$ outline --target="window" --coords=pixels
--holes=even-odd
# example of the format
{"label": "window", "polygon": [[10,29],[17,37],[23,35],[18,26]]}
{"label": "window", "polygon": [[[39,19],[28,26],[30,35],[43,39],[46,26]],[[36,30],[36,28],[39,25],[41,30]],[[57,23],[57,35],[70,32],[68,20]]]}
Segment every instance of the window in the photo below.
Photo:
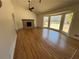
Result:
{"label": "window", "polygon": [[65,15],[65,17],[63,29],[64,32],[68,33],[69,31],[70,26],[72,21],[73,13],[69,13]]}
{"label": "window", "polygon": [[44,16],[43,21],[43,27],[48,27],[48,20],[49,20],[47,16]]}
{"label": "window", "polygon": [[63,15],[57,15],[55,16],[51,16],[50,21],[50,28],[57,29],[58,31],[60,27],[61,17]]}
{"label": "window", "polygon": [[[73,13],[72,11],[71,13],[67,13],[58,15],[50,16],[50,18],[47,16],[46,15],[43,19],[43,27],[46,27],[54,29],[64,31],[62,32],[68,33],[69,31],[70,26],[72,21]],[[62,23],[61,21],[62,18]],[[65,16],[64,17],[64,15],[65,15]],[[61,28],[61,29],[60,30],[60,28]]]}

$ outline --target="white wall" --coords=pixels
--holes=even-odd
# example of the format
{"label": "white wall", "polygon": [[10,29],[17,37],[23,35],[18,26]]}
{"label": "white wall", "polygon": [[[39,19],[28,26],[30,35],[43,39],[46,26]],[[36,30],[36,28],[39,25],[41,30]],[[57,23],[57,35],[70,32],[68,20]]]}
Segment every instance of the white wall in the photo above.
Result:
{"label": "white wall", "polygon": [[[74,15],[72,21],[69,32],[70,33],[70,37],[71,35],[72,37],[77,34],[79,34],[79,4],[74,11]],[[79,41],[79,38],[78,39]]]}
{"label": "white wall", "polygon": [[12,18],[12,14],[14,11],[10,0],[2,0],[2,7],[0,9],[0,59],[11,59],[12,58],[11,54],[12,56],[13,51],[12,47],[14,42],[16,39],[16,33],[14,29],[14,24]]}
{"label": "white wall", "polygon": [[38,16],[37,14],[37,20],[38,18],[37,23],[37,27],[43,27],[43,17],[44,15],[43,14],[39,14]]}
{"label": "white wall", "polygon": [[79,35],[79,26],[78,28],[79,22],[79,4],[71,6],[70,6],[63,8],[62,8],[55,10],[44,13],[43,14],[39,14],[37,18],[38,18],[38,20],[37,24],[38,22],[37,26],[42,27],[43,21],[43,16],[46,15],[51,14],[58,13],[66,11],[73,11],[74,13],[74,14],[70,28],[69,33],[71,37],[72,35],[72,37],[76,34],[78,33]]}
{"label": "white wall", "polygon": [[23,8],[17,5],[13,4],[14,6],[15,12],[14,13],[15,17],[16,29],[17,30],[23,28],[22,19],[34,19],[35,21],[35,27],[36,25],[36,18],[37,20],[36,14],[26,9],[26,10]]}

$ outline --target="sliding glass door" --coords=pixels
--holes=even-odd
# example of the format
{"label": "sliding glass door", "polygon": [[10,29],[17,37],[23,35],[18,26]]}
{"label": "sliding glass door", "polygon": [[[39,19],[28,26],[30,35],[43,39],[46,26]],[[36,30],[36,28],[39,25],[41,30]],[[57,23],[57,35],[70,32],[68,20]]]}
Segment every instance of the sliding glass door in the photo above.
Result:
{"label": "sliding glass door", "polygon": [[48,27],[49,17],[45,16],[43,18],[43,27]]}
{"label": "sliding glass door", "polygon": [[58,15],[54,16],[51,16],[50,21],[50,28],[59,30],[60,26],[61,18],[62,15]]}
{"label": "sliding glass door", "polygon": [[67,13],[69,14],[65,14],[65,18],[63,26],[63,31],[67,33],[69,32],[69,29],[72,21],[73,13]]}

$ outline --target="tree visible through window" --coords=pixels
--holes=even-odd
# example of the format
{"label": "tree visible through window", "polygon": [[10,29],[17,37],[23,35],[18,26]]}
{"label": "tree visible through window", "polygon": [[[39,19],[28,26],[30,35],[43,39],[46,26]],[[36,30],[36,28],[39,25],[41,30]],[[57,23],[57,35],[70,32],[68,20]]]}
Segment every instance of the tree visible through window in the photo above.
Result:
{"label": "tree visible through window", "polygon": [[[70,26],[72,21],[73,13],[66,13],[64,19],[63,26],[62,25],[61,23],[60,25],[61,21],[62,16],[64,16],[63,14],[58,15],[50,16],[50,19],[48,16],[44,16],[43,21],[43,27],[48,27],[48,24],[50,28],[54,29],[59,30],[61,25],[62,27],[60,28],[63,28],[61,31],[65,31],[63,32],[68,33],[69,31]],[[50,22],[49,23],[49,21],[50,21]]]}
{"label": "tree visible through window", "polygon": [[70,25],[72,21],[73,13],[69,13],[65,15],[65,19],[63,29],[64,32],[68,33],[70,26]]}

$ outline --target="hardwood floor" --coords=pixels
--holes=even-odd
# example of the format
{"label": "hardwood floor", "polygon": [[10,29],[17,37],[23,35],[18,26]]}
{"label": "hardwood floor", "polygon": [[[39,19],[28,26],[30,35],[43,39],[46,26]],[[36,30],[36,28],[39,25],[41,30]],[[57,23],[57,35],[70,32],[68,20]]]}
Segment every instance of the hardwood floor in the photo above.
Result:
{"label": "hardwood floor", "polygon": [[14,57],[14,59],[79,59],[79,41],[77,40],[68,38],[62,34],[58,32],[52,30],[46,29],[21,29],[23,30],[19,30],[18,33],[17,41]]}

